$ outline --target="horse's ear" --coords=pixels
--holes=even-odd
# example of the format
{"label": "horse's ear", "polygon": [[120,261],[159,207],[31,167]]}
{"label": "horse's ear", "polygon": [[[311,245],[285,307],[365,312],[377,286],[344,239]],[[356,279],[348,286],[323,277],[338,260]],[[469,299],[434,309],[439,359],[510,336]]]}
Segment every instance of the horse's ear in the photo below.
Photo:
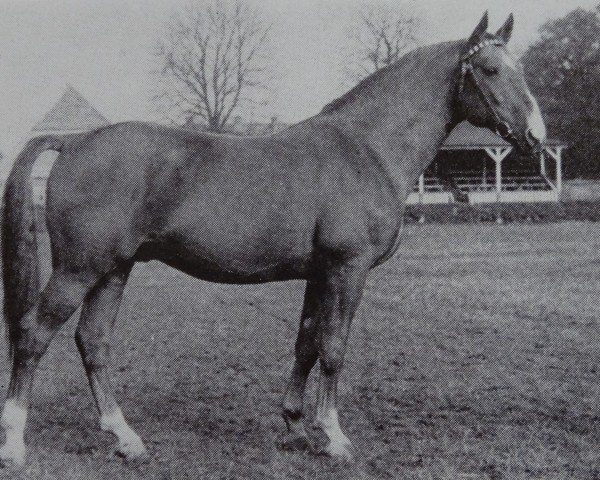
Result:
{"label": "horse's ear", "polygon": [[486,10],[482,18],[477,26],[471,35],[469,39],[469,44],[477,43],[480,41],[487,30],[488,26],[488,11]]}
{"label": "horse's ear", "polygon": [[511,13],[506,21],[502,27],[496,32],[496,36],[504,41],[504,43],[508,43],[511,37],[513,29],[514,23],[514,17],[512,13]]}

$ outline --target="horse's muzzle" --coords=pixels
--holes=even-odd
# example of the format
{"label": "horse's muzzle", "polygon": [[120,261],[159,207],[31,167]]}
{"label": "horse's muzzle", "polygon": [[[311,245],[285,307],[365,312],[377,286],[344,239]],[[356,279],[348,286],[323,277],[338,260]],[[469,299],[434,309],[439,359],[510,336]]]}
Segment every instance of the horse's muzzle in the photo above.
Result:
{"label": "horse's muzzle", "polygon": [[531,149],[532,153],[537,154],[541,153],[542,151],[542,147],[543,147],[541,139],[537,138],[533,133],[531,129],[527,129],[525,137],[528,144]]}

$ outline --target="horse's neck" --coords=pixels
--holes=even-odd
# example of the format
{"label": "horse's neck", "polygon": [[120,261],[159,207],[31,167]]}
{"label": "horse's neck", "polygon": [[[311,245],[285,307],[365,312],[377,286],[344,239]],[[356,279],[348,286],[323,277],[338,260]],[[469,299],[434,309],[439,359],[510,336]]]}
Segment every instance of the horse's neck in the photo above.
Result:
{"label": "horse's neck", "polygon": [[376,152],[400,194],[406,194],[433,159],[448,133],[448,128],[453,120],[453,111],[459,43],[445,45],[439,57],[415,56],[399,66],[384,73],[381,77],[340,107],[331,111],[324,110],[320,120],[337,124],[346,134],[367,143],[371,151]]}

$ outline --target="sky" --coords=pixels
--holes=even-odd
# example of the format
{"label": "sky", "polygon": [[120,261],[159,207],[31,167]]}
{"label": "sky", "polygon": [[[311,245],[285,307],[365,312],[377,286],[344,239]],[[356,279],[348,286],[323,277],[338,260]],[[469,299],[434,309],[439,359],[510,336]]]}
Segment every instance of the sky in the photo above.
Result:
{"label": "sky", "polygon": [[[158,68],[151,51],[173,11],[191,0],[0,0],[0,150],[10,157],[31,128],[59,98],[67,84],[71,84],[111,121],[134,120],[157,120],[158,115],[150,99],[156,83],[154,71]],[[255,114],[255,120],[263,120],[275,116],[286,122],[295,122],[317,113],[324,105],[347,89],[342,83],[343,47],[354,13],[361,4],[380,4],[407,9],[405,0],[372,0],[366,3],[355,0],[250,0],[251,4],[261,9],[267,22],[272,23],[271,54],[277,73],[268,105]],[[538,28],[549,19],[559,17],[576,7],[593,8],[600,0],[420,0],[411,4],[417,15],[423,19],[423,42],[428,43],[463,38],[469,35],[487,8],[490,15],[490,30],[495,30],[502,24],[510,12],[514,12],[516,21],[512,43],[515,50],[522,51],[537,38]]]}

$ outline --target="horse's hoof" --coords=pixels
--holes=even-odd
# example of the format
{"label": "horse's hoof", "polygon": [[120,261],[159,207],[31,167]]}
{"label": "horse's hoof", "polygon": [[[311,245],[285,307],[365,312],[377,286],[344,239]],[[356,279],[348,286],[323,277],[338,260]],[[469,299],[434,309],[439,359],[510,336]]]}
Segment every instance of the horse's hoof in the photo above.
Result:
{"label": "horse's hoof", "polygon": [[6,444],[0,448],[0,467],[10,467],[12,466],[21,467],[25,465],[26,452],[25,445],[10,445]]}
{"label": "horse's hoof", "polygon": [[287,433],[280,443],[280,449],[288,451],[303,451],[311,449],[310,443],[306,434],[292,433]]}
{"label": "horse's hoof", "polygon": [[132,441],[125,443],[120,443],[116,449],[115,454],[129,462],[143,463],[148,461],[150,457],[142,441],[140,440],[138,441]]}
{"label": "horse's hoof", "polygon": [[345,460],[347,461],[351,461],[357,457],[357,451],[351,442],[338,427],[336,428],[325,428],[320,422],[315,422],[313,425],[313,431],[317,437],[317,447],[314,452],[318,455],[322,455]]}
{"label": "horse's hoof", "polygon": [[320,453],[327,456],[347,461],[349,462],[354,460],[357,456],[357,450],[349,440],[344,441],[336,442],[330,442],[322,449]]}

